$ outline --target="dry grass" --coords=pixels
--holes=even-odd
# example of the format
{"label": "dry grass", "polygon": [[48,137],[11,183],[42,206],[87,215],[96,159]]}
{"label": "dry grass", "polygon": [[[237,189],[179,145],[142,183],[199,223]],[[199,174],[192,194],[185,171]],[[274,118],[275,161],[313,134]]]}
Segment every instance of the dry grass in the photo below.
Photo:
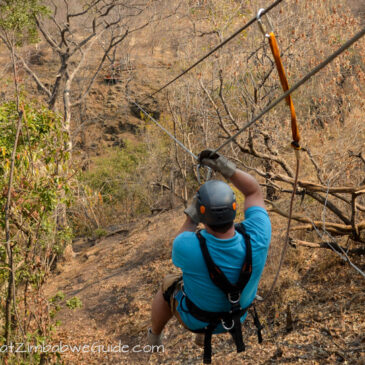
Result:
{"label": "dry grass", "polygon": [[[290,247],[273,296],[267,302],[257,305],[265,326],[263,345],[258,346],[251,320],[247,321],[245,335],[248,344],[246,353],[237,355],[227,336],[217,336],[213,341],[214,363],[219,364],[236,362],[250,364],[292,363],[318,364],[339,363],[358,364],[364,362],[364,283],[359,275],[329,250]],[[130,346],[147,343],[145,336],[149,321],[151,300],[163,275],[176,270],[170,261],[171,245],[177,227],[183,222],[183,212],[179,209],[141,220],[137,225],[128,226],[129,231],[94,241],[74,242],[79,248],[77,256],[59,266],[47,285],[46,290],[49,297],[62,290],[68,299],[77,296],[82,300],[83,307],[74,311],[63,309],[58,316],[62,323],[54,337],[54,344],[61,340],[65,344],[115,344],[119,341]],[[343,86],[344,102],[342,110],[331,107],[338,98],[338,79],[316,78],[294,99],[301,117],[303,139],[326,172],[325,179],[334,183],[358,184],[363,177],[363,166],[360,161],[348,158],[347,151],[353,148],[355,153],[363,151],[365,143],[364,114],[364,103],[360,96],[364,93],[363,72],[364,59],[358,59],[359,78],[348,79]],[[123,52],[133,61],[134,70],[126,74],[124,82],[131,78],[130,86],[134,98],[142,97],[177,73],[180,67],[206,51],[200,41],[186,42],[191,38],[192,25],[182,9],[182,17],[160,27],[157,32],[144,37],[133,36]],[[82,148],[80,152],[86,159],[99,154],[115,142],[130,139],[135,141],[139,138],[127,130],[122,130],[117,126],[145,126],[143,122],[131,115],[129,105],[124,96],[124,84],[112,86],[104,84],[101,78],[95,85],[86,106],[87,122],[76,140]],[[324,20],[329,2],[317,1],[319,5],[306,9],[307,1],[297,2],[297,13],[285,16],[276,14],[280,21],[278,28],[293,30],[293,36],[306,26],[311,25],[309,35],[322,35],[311,42],[307,36],[301,38],[295,56],[284,58],[292,80],[298,79],[335,46],[335,39],[322,50],[326,30],[334,37],[340,34],[343,41],[354,28],[349,15],[346,19],[334,14],[332,28],[325,29]],[[188,364],[200,364],[202,352],[191,341],[192,336],[174,321],[167,326],[165,333],[166,352],[162,354],[114,354],[66,353],[63,358],[66,364],[137,364],[141,363]],[[283,242],[285,221],[272,214],[273,236],[268,259],[258,293],[264,296],[271,284],[277,269]],[[282,118],[287,112],[284,106],[270,115],[278,132],[275,139],[284,158],[293,166],[293,154],[286,146],[288,141],[287,132],[283,138]],[[325,130],[315,125],[309,112],[308,97],[311,93],[315,97],[325,124]],[[314,211],[310,201],[296,201],[295,212],[306,210],[310,213],[322,214],[320,209]],[[300,177],[311,178],[313,171],[305,157]],[[57,68],[51,54],[46,54],[47,67],[53,72]],[[294,329],[287,333],[288,304],[292,315]],[[280,40],[283,50],[291,44],[292,38],[281,35]],[[258,30],[252,30],[256,35],[249,39],[247,48],[257,46]],[[365,258],[361,256],[351,258],[361,268],[365,268]],[[9,60],[3,47],[0,54],[0,63],[5,66]],[[13,92],[4,77],[1,85],[8,96]],[[326,75],[340,75],[340,61]],[[217,127],[207,122],[197,126],[203,130],[207,125],[212,131]],[[344,124],[339,123],[337,118],[340,111],[344,114]],[[194,105],[188,100],[185,118]],[[109,126],[116,127],[117,133],[106,133]],[[222,62],[234,59],[229,51]],[[327,100],[318,99],[329,90]],[[309,17],[299,17],[299,13],[313,17],[308,24]],[[198,99],[196,104],[201,108],[203,99]],[[36,95],[35,89],[29,89],[30,95]],[[295,237],[304,240],[304,232]],[[209,42],[214,43],[216,39],[209,36]],[[316,239],[313,233],[306,238]],[[193,92],[195,85],[189,80]],[[357,48],[363,49],[364,41]],[[74,122],[78,126],[78,115]]]}

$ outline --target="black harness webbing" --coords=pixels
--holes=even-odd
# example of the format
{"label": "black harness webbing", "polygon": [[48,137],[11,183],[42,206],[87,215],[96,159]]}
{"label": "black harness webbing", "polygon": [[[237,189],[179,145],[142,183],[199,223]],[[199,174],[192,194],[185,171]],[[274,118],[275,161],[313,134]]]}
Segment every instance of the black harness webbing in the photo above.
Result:
{"label": "black harness webbing", "polygon": [[[226,277],[220,268],[215,264],[210,255],[207,247],[205,239],[198,230],[197,237],[199,240],[201,250],[211,279],[216,286],[222,290],[227,297],[231,307],[229,312],[210,312],[201,309],[197,306],[184,294],[187,308],[190,314],[200,321],[209,323],[206,327],[196,330],[192,330],[192,332],[205,334],[204,343],[204,364],[210,364],[212,352],[211,345],[211,339],[213,332],[220,323],[222,323],[223,328],[231,334],[236,345],[237,352],[245,351],[245,347],[242,336],[242,331],[240,319],[247,311],[251,305],[245,308],[241,308],[240,303],[241,294],[250,279],[252,271],[252,250],[250,238],[242,224],[235,224],[236,231],[243,235],[246,247],[246,258],[242,265],[239,278],[236,284],[232,284]],[[262,343],[261,330],[262,328],[258,318],[256,310],[254,310],[253,316],[258,332],[259,343]]]}

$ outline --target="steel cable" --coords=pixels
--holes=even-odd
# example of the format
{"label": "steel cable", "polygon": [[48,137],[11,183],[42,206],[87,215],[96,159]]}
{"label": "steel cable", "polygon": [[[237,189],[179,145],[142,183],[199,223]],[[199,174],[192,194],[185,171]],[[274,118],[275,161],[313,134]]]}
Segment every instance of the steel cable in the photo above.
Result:
{"label": "steel cable", "polygon": [[[253,18],[243,26],[232,34],[232,35],[227,38],[201,58],[192,65],[190,66],[173,79],[156,91],[151,94],[145,98],[151,97],[162,91],[177,80],[190,71],[207,58],[234,38],[242,32],[242,31],[246,29],[257,21],[257,17],[256,16]],[[277,0],[272,4],[265,9],[262,10],[261,15],[264,15],[270,11],[284,0]]]}
{"label": "steel cable", "polygon": [[256,122],[261,118],[268,112],[283,100],[289,95],[301,86],[313,76],[326,66],[362,37],[365,33],[365,27],[357,33],[349,40],[322,62],[306,75],[291,88],[288,90],[268,106],[257,116],[255,117],[243,127],[232,136],[226,140],[223,144],[213,151],[212,154],[216,153],[233,140],[244,131]]}
{"label": "steel cable", "polygon": [[195,159],[198,160],[198,157],[191,151],[181,142],[174,136],[165,128],[154,118],[138,104],[135,102],[130,100],[135,106],[153,122],[159,127],[171,138],[182,148],[188,153]]}

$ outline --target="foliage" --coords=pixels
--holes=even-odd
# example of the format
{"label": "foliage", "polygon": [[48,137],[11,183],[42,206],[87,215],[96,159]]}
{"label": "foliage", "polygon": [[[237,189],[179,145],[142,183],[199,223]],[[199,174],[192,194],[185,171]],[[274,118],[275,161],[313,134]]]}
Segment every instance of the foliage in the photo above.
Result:
{"label": "foliage", "polygon": [[92,230],[94,236],[102,236],[106,231],[98,226],[108,226],[114,223],[122,220],[126,222],[136,216],[149,212],[150,202],[149,187],[143,172],[142,165],[144,165],[147,157],[147,152],[146,145],[142,143],[137,143],[127,142],[123,149],[109,149],[105,155],[94,158],[89,170],[79,175],[80,184],[78,201],[76,203],[82,205],[81,214],[79,209],[74,207],[70,208],[71,218],[75,225],[75,229],[81,231],[85,228],[79,216],[86,215],[93,218],[92,226],[86,231]]}
{"label": "foliage", "polygon": [[66,301],[66,304],[68,308],[73,309],[81,308],[82,306],[82,302],[79,298],[75,297],[72,298]]}
{"label": "foliage", "polygon": [[[20,323],[29,343],[37,343],[49,335],[52,327],[49,315],[49,308],[48,303],[41,293],[41,287],[55,262],[70,239],[70,229],[66,226],[60,226],[58,221],[59,215],[58,208],[61,204],[69,204],[70,200],[69,173],[67,166],[69,155],[64,149],[67,141],[67,137],[62,128],[61,117],[48,109],[29,103],[21,102],[22,129],[17,149],[14,169],[10,211],[10,229],[15,275],[15,286],[20,289],[16,297],[17,311],[11,315],[18,316],[16,323]],[[7,198],[8,184],[10,169],[10,160],[14,142],[18,117],[16,102],[8,102],[0,105],[0,205],[4,208]],[[9,272],[6,266],[8,259],[4,246],[5,238],[1,232],[0,260],[0,285],[1,295],[5,297],[5,284],[8,280]],[[20,328],[14,323],[12,338],[13,342],[24,340],[21,336]],[[4,227],[5,213],[3,208],[0,212],[0,225]],[[3,307],[0,316],[0,321],[3,322]]]}
{"label": "foliage", "polygon": [[47,14],[47,8],[38,0],[8,0],[0,3],[0,30],[7,33],[11,31],[17,45],[21,45],[25,43],[32,43],[38,40],[38,31],[35,16],[41,14]]}

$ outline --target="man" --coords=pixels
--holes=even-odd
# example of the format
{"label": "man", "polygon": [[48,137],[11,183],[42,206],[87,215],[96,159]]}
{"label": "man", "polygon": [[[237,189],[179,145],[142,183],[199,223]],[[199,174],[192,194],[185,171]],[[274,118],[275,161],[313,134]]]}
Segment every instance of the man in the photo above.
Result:
{"label": "man", "polygon": [[[271,237],[271,224],[265,208],[263,197],[259,184],[252,176],[236,168],[235,164],[217,153],[213,154],[211,150],[205,150],[199,156],[200,162],[219,172],[233,184],[245,196],[244,205],[245,219],[242,223],[243,234],[238,233],[233,223],[236,213],[236,199],[230,187],[222,181],[212,180],[201,186],[191,205],[185,210],[186,219],[173,243],[172,256],[173,263],[182,270],[183,277],[171,275],[166,277],[152,304],[152,326],[147,334],[151,345],[160,345],[162,330],[174,314],[183,326],[193,331],[206,333],[208,326],[213,333],[232,332],[232,328],[235,324],[232,316],[218,319],[209,327],[212,321],[208,320],[210,312],[218,313],[234,312],[239,314],[238,319],[243,322],[247,314],[247,309],[255,298],[260,278],[265,264]],[[237,293],[237,287],[229,285],[236,290],[234,299],[222,289],[212,276],[211,268],[207,269],[210,261],[217,271],[223,273],[228,281],[233,284],[241,280],[241,276],[248,276],[242,292]],[[206,227],[197,236],[195,232],[200,221]],[[242,272],[250,255],[250,269]],[[210,346],[209,336],[205,340],[205,345]],[[239,339],[234,338],[238,349]],[[204,244],[207,248],[208,253],[204,253]],[[206,322],[201,320],[207,318]]]}

